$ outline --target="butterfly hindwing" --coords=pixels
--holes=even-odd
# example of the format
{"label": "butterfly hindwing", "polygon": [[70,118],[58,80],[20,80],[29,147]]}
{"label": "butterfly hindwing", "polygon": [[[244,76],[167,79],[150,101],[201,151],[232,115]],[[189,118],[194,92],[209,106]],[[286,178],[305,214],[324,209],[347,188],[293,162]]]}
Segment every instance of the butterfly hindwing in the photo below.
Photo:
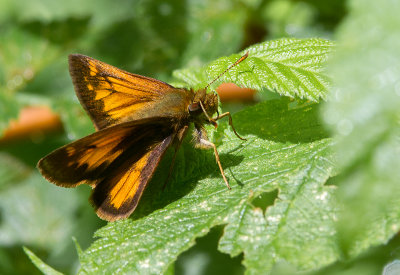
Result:
{"label": "butterfly hindwing", "polygon": [[75,88],[76,94],[95,125],[96,129],[102,129],[106,127],[131,120],[141,119],[146,117],[176,115],[185,110],[184,108],[189,100],[187,91],[183,89],[177,89],[164,82],[154,79],[130,73],[84,55],[74,54],[69,56],[69,69]]}
{"label": "butterfly hindwing", "polygon": [[114,163],[113,167],[106,176],[96,186],[90,198],[90,200],[96,210],[97,215],[101,218],[110,221],[112,221],[127,217],[133,212],[137,205],[147,183],[151,178],[154,172],[166,150],[172,143],[174,136],[170,135],[161,142],[153,145],[152,149],[147,151],[136,154],[130,154],[128,149],[121,158]]}

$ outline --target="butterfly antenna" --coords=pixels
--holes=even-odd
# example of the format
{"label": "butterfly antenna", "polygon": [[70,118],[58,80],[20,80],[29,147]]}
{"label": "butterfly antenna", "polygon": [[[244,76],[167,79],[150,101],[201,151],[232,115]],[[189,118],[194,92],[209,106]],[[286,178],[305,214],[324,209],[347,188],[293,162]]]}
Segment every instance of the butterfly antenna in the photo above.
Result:
{"label": "butterfly antenna", "polygon": [[211,85],[223,75],[228,71],[240,63],[248,57],[249,52],[246,52],[243,56],[239,58],[236,62],[232,64],[224,71],[220,74],[205,87],[206,91],[207,89],[210,85]]}

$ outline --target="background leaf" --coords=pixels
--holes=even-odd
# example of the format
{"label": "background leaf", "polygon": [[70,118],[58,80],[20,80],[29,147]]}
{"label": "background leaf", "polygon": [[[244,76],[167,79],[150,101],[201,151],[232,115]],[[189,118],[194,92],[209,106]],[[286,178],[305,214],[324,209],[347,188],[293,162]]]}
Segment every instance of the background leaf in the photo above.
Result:
{"label": "background leaf", "polygon": [[[46,41],[41,40],[25,31],[19,29],[13,26],[5,25],[0,30],[0,34],[3,41],[0,46],[0,134],[8,126],[11,119],[16,119],[20,108],[27,103],[18,100],[17,96],[17,92],[25,89],[28,82],[52,59],[57,50]],[[45,51],[47,58],[37,59],[38,56],[42,56]]]}
{"label": "background leaf", "polygon": [[400,75],[400,31],[390,29],[400,23],[395,11],[400,8],[400,3],[391,1],[382,1],[378,3],[371,1],[351,1],[351,16],[338,33],[340,48],[330,67],[330,71],[334,78],[335,87],[331,102],[325,108],[323,114],[326,122],[338,137],[339,141],[336,147],[341,173],[339,180],[340,186],[338,197],[344,206],[339,225],[339,234],[345,254],[350,258],[360,254],[372,245],[385,243],[400,230],[400,187],[399,183],[400,171],[400,119],[400,95],[399,91]]}
{"label": "background leaf", "polygon": [[59,272],[47,265],[42,261],[31,251],[28,248],[24,247],[24,250],[31,260],[43,273],[43,274],[50,275],[60,275],[63,274]]}
{"label": "background leaf", "polygon": [[28,166],[23,163],[18,159],[4,152],[0,152],[0,177],[2,180],[0,183],[0,188],[3,189],[7,188],[7,184],[14,182],[22,181],[23,180],[30,175],[31,171]]}

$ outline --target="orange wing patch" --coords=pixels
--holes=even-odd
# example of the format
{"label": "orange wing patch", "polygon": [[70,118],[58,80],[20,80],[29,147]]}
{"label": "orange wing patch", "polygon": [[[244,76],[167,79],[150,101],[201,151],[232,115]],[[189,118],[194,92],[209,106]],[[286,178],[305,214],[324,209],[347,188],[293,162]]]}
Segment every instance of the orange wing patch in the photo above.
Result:
{"label": "orange wing patch", "polygon": [[[115,150],[114,144],[116,144],[115,140],[111,140],[106,142],[109,144],[105,144],[103,148],[100,144],[94,143],[88,147],[82,148],[83,150],[76,151],[74,148],[75,152],[69,155],[69,160],[67,163],[67,167],[75,167],[78,169],[84,166],[90,169],[96,169],[105,162],[105,159],[107,159],[107,162],[111,162],[115,160],[122,152],[122,150]],[[75,158],[74,155],[76,155],[79,154],[80,158]],[[120,137],[118,137],[118,140],[121,140]]]}
{"label": "orange wing patch", "polygon": [[77,54],[69,56],[69,68],[78,98],[91,118],[97,129],[102,129],[106,127],[130,120],[145,118],[145,111],[151,109],[154,105],[158,104],[165,94],[170,93],[176,89],[168,84],[158,80],[130,73],[86,56]]}
{"label": "orange wing patch", "polygon": [[60,186],[69,187],[74,187],[80,184],[85,183],[94,186],[96,179],[107,167],[111,163],[120,156],[126,147],[130,146],[135,139],[127,139],[131,134],[132,129],[127,124],[110,128],[97,132],[60,148],[54,151],[39,161],[38,166],[41,173],[50,181]]}
{"label": "orange wing patch", "polygon": [[[39,161],[38,168],[45,178],[59,186],[68,187],[74,187],[80,184],[86,183],[94,187],[107,175],[107,169],[118,170],[121,162],[125,159],[133,156],[135,157],[129,165],[133,164],[138,161],[148,152],[150,147],[160,142],[173,133],[173,126],[166,123],[167,119],[157,118],[152,119],[146,119],[124,123],[101,130],[83,138],[62,147],[54,151]],[[123,160],[118,160],[123,156]],[[125,172],[121,170],[121,175]],[[133,148],[135,144],[137,147]],[[125,170],[128,171],[129,167]]]}
{"label": "orange wing patch", "polygon": [[135,156],[126,159],[112,170],[110,174],[96,186],[91,196],[90,200],[96,209],[97,215],[105,220],[112,221],[128,217],[134,211],[147,184],[153,175],[159,163],[167,148],[171,145],[174,135],[172,134],[159,143],[154,146],[137,160],[132,160]]}
{"label": "orange wing patch", "polygon": [[137,192],[140,183],[139,179],[141,174],[142,169],[148,164],[149,158],[152,152],[150,151],[143,156],[140,160],[136,162],[132,168],[120,179],[110,192],[110,203],[114,208],[119,209],[125,201],[132,199]]}

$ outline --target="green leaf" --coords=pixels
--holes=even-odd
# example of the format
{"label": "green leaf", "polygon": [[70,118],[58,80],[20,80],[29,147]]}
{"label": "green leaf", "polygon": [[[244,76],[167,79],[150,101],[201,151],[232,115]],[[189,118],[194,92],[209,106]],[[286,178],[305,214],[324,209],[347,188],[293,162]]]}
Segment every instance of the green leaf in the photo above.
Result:
{"label": "green leaf", "polygon": [[[316,32],[310,28],[314,27],[316,26],[311,24],[315,17],[316,9],[309,4],[309,2],[283,1],[270,1],[263,7],[262,12],[263,17],[267,20],[271,37],[303,37],[311,32]],[[315,35],[316,37],[321,36],[321,34]],[[325,2],[324,5],[329,4]]]}
{"label": "green leaf", "polygon": [[63,124],[68,136],[68,140],[74,140],[90,134],[94,132],[94,128],[93,124],[87,114],[76,98],[60,98],[57,100],[53,101],[53,107],[56,112],[60,114]]}
{"label": "green leaf", "polygon": [[0,190],[6,189],[9,184],[21,181],[28,177],[32,171],[23,163],[18,159],[4,152],[0,152]]}
{"label": "green leaf", "polygon": [[[224,0],[215,1],[211,0],[205,1],[190,1],[190,5],[187,6],[187,28],[189,29],[187,45],[181,56],[181,67],[198,67],[209,61],[217,58],[222,55],[233,53],[239,48],[245,34],[243,30],[245,29],[247,10],[243,8],[243,3],[234,1]],[[211,10],[209,7],[213,7]]]}
{"label": "green leaf", "polygon": [[[331,200],[332,187],[324,187],[323,184],[331,174],[333,165],[330,159],[330,142],[317,120],[317,106],[309,106],[288,111],[288,103],[286,99],[262,103],[237,114],[233,118],[237,130],[247,138],[247,142],[240,141],[225,124],[221,124],[221,132],[217,136],[221,159],[233,189],[227,190],[216,166],[212,152],[196,150],[187,143],[178,154],[174,181],[166,192],[160,192],[164,177],[157,174],[142,198],[141,203],[131,219],[110,223],[96,233],[97,240],[81,256],[81,272],[90,273],[109,273],[113,272],[151,274],[164,272],[180,253],[192,246],[196,238],[205,235],[213,226],[228,223],[227,232],[221,244],[221,250],[235,254],[245,251],[245,263],[250,270],[260,270],[260,265],[252,261],[253,251],[246,249],[250,243],[243,244],[240,234],[232,236],[229,232],[243,225],[241,214],[243,209],[249,213],[247,219],[259,229],[248,230],[248,238],[260,241],[263,245],[252,247],[260,258],[266,250],[271,255],[276,255],[263,270],[268,270],[277,259],[284,256],[279,254],[292,250],[289,260],[304,270],[325,265],[334,261],[339,256],[333,243],[334,233],[333,219],[335,208]],[[268,210],[265,218],[259,210],[255,210],[254,215],[250,206],[254,198],[265,193],[279,188],[280,194],[274,207]],[[285,124],[293,117],[297,117],[299,123]],[[309,130],[302,134],[304,124],[308,124]],[[300,253],[303,245],[308,254]],[[279,247],[268,245],[271,240]],[[233,253],[229,246],[236,246]],[[168,168],[166,164],[165,169],[167,174]],[[320,251],[324,251],[323,258]],[[262,118],[270,118],[266,121]],[[268,255],[264,261],[268,261]]]}
{"label": "green leaf", "polygon": [[0,128],[0,134],[8,126],[11,119],[17,118],[20,107],[24,105],[17,97],[18,92],[26,88],[27,83],[33,79],[35,75],[55,57],[58,50],[48,43],[48,41],[42,40],[14,26],[5,25],[0,31],[0,39],[2,42],[0,45]]}
{"label": "green leaf", "polygon": [[349,17],[339,30],[337,43],[341,45],[329,68],[335,85],[332,96],[332,100],[323,111],[324,120],[338,137],[337,151],[339,167],[342,172],[337,181],[339,186],[338,198],[343,207],[338,226],[339,234],[344,254],[350,257],[356,256],[372,246],[387,243],[400,229],[400,187],[399,183],[400,173],[400,91],[400,29],[392,27],[400,25],[400,19],[397,12],[400,8],[400,2],[386,0],[377,2],[372,0],[362,1],[352,0],[350,4]]}
{"label": "green leaf", "polygon": [[24,247],[23,248],[25,252],[31,260],[33,264],[45,274],[48,275],[60,275],[63,274],[59,272],[54,269],[45,263],[31,251],[28,248]]}
{"label": "green leaf", "polygon": [[[334,220],[336,213],[336,204],[332,197],[335,188],[323,185],[334,172],[329,139],[324,138],[326,134],[317,121],[310,118],[317,117],[317,106],[304,107],[287,111],[282,103],[279,109],[271,103],[265,106],[268,111],[256,107],[255,114],[263,118],[261,125],[255,124],[255,120],[247,111],[242,111],[235,123],[241,125],[241,133],[250,133],[255,132],[254,128],[262,127],[263,136],[268,140],[280,141],[285,140],[290,141],[281,149],[269,148],[273,152],[273,158],[283,162],[278,165],[280,171],[295,168],[296,172],[288,174],[286,179],[281,179],[278,171],[272,172],[270,176],[279,189],[279,195],[273,206],[268,207],[265,216],[260,208],[255,208],[248,204],[244,204],[231,214],[228,219],[229,223],[225,230],[225,234],[220,243],[220,250],[235,256],[244,251],[245,258],[244,263],[249,274],[260,274],[271,268],[278,261],[283,259],[303,270],[310,270],[334,262],[339,257],[338,248],[336,242]],[[258,165],[277,166],[270,163],[260,155]],[[294,152],[303,146],[310,146],[310,150]],[[262,173],[258,174],[254,174],[268,181],[268,177]],[[256,149],[252,156],[258,156]],[[293,126],[294,119],[297,125]],[[302,128],[302,133],[297,132]],[[290,146],[297,144],[294,148]]]}
{"label": "green leaf", "polygon": [[1,49],[0,54],[0,65],[2,74],[1,78],[5,80],[6,85],[5,87],[7,91],[12,92],[19,90],[25,87],[26,83],[30,81],[37,73],[56,58],[59,53],[59,49],[44,39],[42,39],[16,26],[5,25],[5,26],[0,32],[0,37],[4,42],[0,45]]}
{"label": "green leaf", "polygon": [[10,120],[15,119],[18,117],[19,109],[19,103],[13,98],[4,92],[4,88],[0,87],[0,135],[2,135],[4,130],[9,126],[10,122]]}
{"label": "green leaf", "polygon": [[279,39],[281,40],[270,41],[249,47],[240,54],[235,54],[228,57],[220,58],[206,66],[202,71],[206,71],[206,75],[201,75],[198,70],[187,69],[175,71],[173,76],[185,82],[190,86],[196,88],[201,88],[206,86],[206,84],[223,72],[243,54],[249,51],[249,57],[244,61],[224,74],[221,78],[221,81],[235,83],[241,86],[260,90],[265,88],[283,95],[298,98],[307,99],[313,101],[317,101],[321,98],[325,99],[329,86],[328,78],[323,71],[323,66],[333,49],[333,43],[327,40],[321,39]]}
{"label": "green leaf", "polygon": [[204,88],[207,84],[208,80],[205,74],[201,73],[203,72],[203,70],[198,68],[196,69],[182,69],[173,71],[173,75],[177,80],[178,78],[178,82],[172,82],[172,84],[176,87],[188,87],[188,86],[193,88],[196,89]]}
{"label": "green leaf", "polygon": [[13,181],[13,185],[9,184],[7,189],[0,191],[0,210],[2,214],[2,220],[0,226],[0,244],[5,245],[9,245],[15,242],[23,243],[49,249],[60,249],[67,238],[70,241],[70,235],[73,229],[71,225],[75,218],[75,212],[79,203],[78,197],[76,193],[75,194],[59,188],[47,182],[37,172],[29,174],[29,177],[17,184]]}
{"label": "green leaf", "polygon": [[105,0],[88,0],[83,2],[78,0],[65,1],[57,3],[50,0],[33,1],[25,0],[18,1],[6,0],[2,0],[2,9],[0,9],[0,20],[3,21],[13,19],[20,22],[26,22],[39,21],[47,23],[63,20],[70,18],[93,17],[93,25],[97,27],[111,24],[119,20],[132,16],[132,7],[134,4],[129,1],[119,2],[116,9],[116,4]]}
{"label": "green leaf", "polygon": [[248,274],[259,274],[272,268],[274,264],[284,259],[301,270],[311,270],[331,263],[339,259],[339,251],[336,241],[334,220],[336,213],[336,206],[333,196],[335,188],[322,186],[329,176],[328,172],[331,168],[329,162],[323,164],[319,158],[314,164],[308,160],[308,166],[303,173],[290,180],[290,186],[284,184],[280,189],[280,197],[275,201],[275,205],[268,208],[264,216],[262,209],[245,204],[229,217],[229,223],[225,230],[225,236],[221,239],[220,246],[221,250],[235,256],[243,251],[245,255],[244,264],[247,268]]}

